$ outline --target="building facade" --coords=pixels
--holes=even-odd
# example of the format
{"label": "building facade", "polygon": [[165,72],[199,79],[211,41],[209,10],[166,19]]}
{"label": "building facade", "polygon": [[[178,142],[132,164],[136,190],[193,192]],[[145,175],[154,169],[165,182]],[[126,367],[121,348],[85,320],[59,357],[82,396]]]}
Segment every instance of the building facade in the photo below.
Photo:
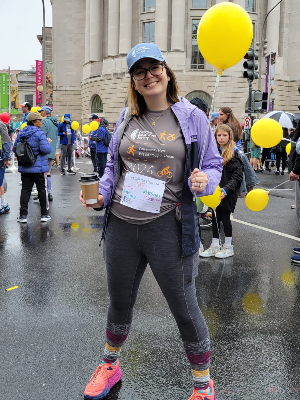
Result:
{"label": "building facade", "polygon": [[[203,58],[198,49],[196,35],[198,25],[206,10],[221,1],[217,0],[52,0],[53,22],[53,79],[54,91],[53,95],[54,109],[60,114],[71,112],[72,118],[86,123],[91,112],[97,112],[100,116],[104,116],[111,122],[116,122],[121,110],[126,103],[126,96],[129,77],[127,72],[126,55],[133,46],[140,42],[155,42],[165,55],[168,64],[176,74],[181,95],[190,99],[197,96],[203,98],[210,104],[216,80],[216,74],[213,69]],[[275,79],[275,89],[272,96],[275,108],[297,113],[300,99],[297,89],[300,84],[300,71],[298,67],[300,60],[298,25],[300,14],[299,0],[282,1],[266,18],[268,12],[277,4],[279,0],[232,0],[247,10],[253,23],[254,30],[253,47],[257,41],[262,46],[262,39],[267,39],[267,53],[276,53]],[[222,106],[230,106],[242,122],[245,116],[245,108],[248,98],[248,82],[243,77],[243,60],[235,66],[225,71],[221,77],[215,100],[215,108]],[[262,69],[261,90],[265,89],[265,61],[262,57]],[[258,79],[253,84],[254,89],[258,89]],[[220,42],[220,47],[227,44]]]}

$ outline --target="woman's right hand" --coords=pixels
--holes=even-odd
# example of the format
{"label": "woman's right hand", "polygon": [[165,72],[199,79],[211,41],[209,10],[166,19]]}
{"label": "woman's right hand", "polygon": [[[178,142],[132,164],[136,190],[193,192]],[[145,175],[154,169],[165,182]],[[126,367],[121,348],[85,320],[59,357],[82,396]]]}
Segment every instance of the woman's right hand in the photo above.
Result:
{"label": "woman's right hand", "polygon": [[82,189],[80,192],[79,198],[81,202],[83,207],[90,208],[102,208],[104,204],[104,197],[101,195],[98,196],[98,200],[97,203],[91,204],[86,204],[86,200],[83,198],[82,193]]}

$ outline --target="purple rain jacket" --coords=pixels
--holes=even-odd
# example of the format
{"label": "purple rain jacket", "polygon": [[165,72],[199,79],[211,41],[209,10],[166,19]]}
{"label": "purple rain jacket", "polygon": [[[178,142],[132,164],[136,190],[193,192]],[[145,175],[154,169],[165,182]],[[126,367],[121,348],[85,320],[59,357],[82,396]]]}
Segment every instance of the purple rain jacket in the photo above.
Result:
{"label": "purple rain jacket", "polygon": [[[186,158],[181,203],[182,239],[182,256],[184,257],[195,253],[199,250],[200,244],[197,210],[194,196],[200,197],[213,194],[221,179],[222,169],[222,158],[219,153],[214,136],[210,127],[208,133],[208,138],[206,144],[203,162],[201,170],[207,174],[208,179],[208,183],[205,189],[202,193],[195,192],[191,190],[191,183],[189,178],[194,168],[198,168],[205,135],[209,122],[205,114],[186,99],[181,97],[179,102],[172,105],[171,108],[179,122],[184,137],[186,148]],[[132,116],[128,114],[128,109],[124,108],[116,125],[109,147],[110,160],[107,162],[104,174],[99,182],[99,192],[104,198],[104,207],[106,210],[102,235],[102,239],[105,239],[108,217],[112,198],[121,173],[121,159],[119,155],[119,147],[125,128]]]}

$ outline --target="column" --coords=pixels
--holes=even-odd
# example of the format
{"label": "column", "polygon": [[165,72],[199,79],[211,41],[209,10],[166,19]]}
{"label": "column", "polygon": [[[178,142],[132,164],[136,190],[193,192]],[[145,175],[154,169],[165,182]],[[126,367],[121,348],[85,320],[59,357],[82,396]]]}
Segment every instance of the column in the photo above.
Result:
{"label": "column", "polygon": [[[271,51],[276,53],[278,55],[279,36],[280,16],[280,4],[268,15],[267,20],[266,38],[268,41],[267,46],[268,44],[268,53]],[[268,13],[278,2],[278,0],[268,0],[268,9],[267,7]]]}
{"label": "column", "polygon": [[171,48],[172,51],[184,51],[185,39],[185,1],[181,0],[172,0],[172,25]]}
{"label": "column", "polygon": [[85,63],[89,62],[90,58],[90,0],[86,0],[86,9],[85,28]]}
{"label": "column", "polygon": [[162,0],[156,0],[155,13],[155,42],[162,52],[163,51],[167,51],[168,27],[168,1]]}
{"label": "column", "polygon": [[90,61],[101,61],[102,49],[101,25],[101,0],[89,0],[90,6]]}
{"label": "column", "polygon": [[108,5],[108,56],[114,56],[118,55],[119,49],[119,27],[120,9],[120,5],[119,0],[109,0]]}
{"label": "column", "polygon": [[122,54],[127,54],[130,50],[132,46],[131,45],[131,39],[132,33],[131,35],[132,23],[132,0],[120,0],[120,8],[122,11],[122,15],[120,12],[120,23],[119,46],[119,53]]}

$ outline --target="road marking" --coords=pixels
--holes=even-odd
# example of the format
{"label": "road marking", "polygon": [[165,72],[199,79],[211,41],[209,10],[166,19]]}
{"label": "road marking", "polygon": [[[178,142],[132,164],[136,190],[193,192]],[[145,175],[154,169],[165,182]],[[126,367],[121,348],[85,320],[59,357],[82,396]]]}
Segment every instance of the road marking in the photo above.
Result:
{"label": "road marking", "polygon": [[253,224],[232,218],[231,220],[234,222],[235,222],[248,226],[261,230],[287,238],[298,241],[300,241],[300,238],[287,234],[280,232],[267,228]]}
{"label": "road marking", "polygon": [[16,286],[8,288],[7,287],[6,291],[9,291],[19,288],[19,286]]}

